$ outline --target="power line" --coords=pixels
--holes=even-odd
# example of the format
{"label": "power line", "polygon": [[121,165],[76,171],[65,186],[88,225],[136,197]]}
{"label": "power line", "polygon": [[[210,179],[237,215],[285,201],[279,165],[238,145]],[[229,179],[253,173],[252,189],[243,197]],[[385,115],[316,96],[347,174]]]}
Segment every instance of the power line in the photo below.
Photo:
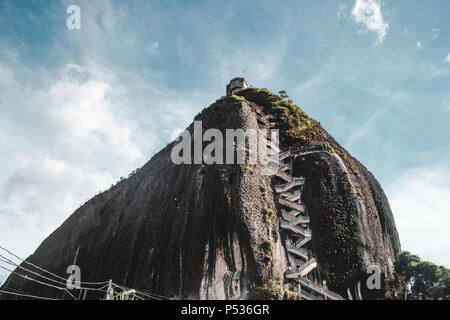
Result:
{"label": "power line", "polygon": [[37,296],[25,294],[15,293],[7,291],[1,290],[0,289],[0,293],[8,294],[13,295],[26,297],[38,299],[45,300],[59,300],[61,299],[50,298]]}
{"label": "power line", "polygon": [[128,290],[128,288],[121,286],[118,285],[114,283],[112,283],[113,287],[119,288],[120,289],[124,291],[122,292],[130,291],[134,291],[133,294],[133,295],[141,300],[146,300],[142,297],[138,295],[148,296],[147,297],[152,299],[153,300],[165,300],[162,298],[153,296],[150,294],[146,294],[134,289],[130,290]]}
{"label": "power line", "polygon": [[[16,294],[20,296],[30,297],[42,299],[49,300],[60,300],[58,299],[46,297],[41,297],[39,296],[26,294],[26,293],[22,291],[17,289],[9,288],[7,284],[2,291],[5,293],[13,295]],[[6,289],[14,291],[15,292],[5,291]]]}
{"label": "power line", "polygon": [[66,283],[61,282],[57,280],[52,279],[44,276],[38,273],[31,270],[25,268],[19,265],[18,265],[11,260],[7,258],[0,254],[0,261],[16,267],[23,270],[36,275],[43,278],[44,279],[48,280],[61,285],[66,285]]}
{"label": "power line", "polygon": [[[36,268],[53,276],[65,281],[68,280],[55,274],[38,266],[31,263],[23,259],[6,249],[1,246],[0,245],[0,249],[1,249],[18,259]],[[80,282],[80,284],[90,285],[103,284],[108,283],[108,281],[103,281],[101,282]]]}
{"label": "power line", "polygon": [[4,290],[8,289],[13,291],[17,293],[26,294],[26,293],[22,291],[17,289],[9,288],[8,285],[5,285],[4,289],[3,287]]}
{"label": "power line", "polygon": [[[49,278],[38,273],[23,267],[15,263],[11,260],[7,258],[0,254],[0,261],[16,267],[33,274],[37,275],[37,276],[47,280],[51,281],[60,285],[64,285],[65,287],[67,284],[67,280],[66,282],[62,282]],[[105,290],[101,290],[107,286],[104,286],[100,288],[91,288],[83,287],[79,286],[81,287],[76,289],[82,290],[82,289],[86,290],[90,290],[103,291]]]}
{"label": "power line", "polygon": [[67,289],[68,288],[63,288],[37,280],[26,275],[22,275],[15,271],[12,271],[2,266],[0,266],[0,268],[1,268],[12,273],[14,273],[19,276],[27,280],[29,280],[47,286],[60,290],[62,290],[66,292],[76,300],[78,300],[77,298],[70,293]]}
{"label": "power line", "polygon": [[[171,298],[155,294],[143,292],[144,291],[134,289],[136,292],[137,293],[150,298],[157,300],[167,300],[171,299]],[[113,286],[117,287],[123,290],[128,290],[131,289],[124,286],[121,286],[114,283],[113,282]]]}
{"label": "power line", "polygon": [[[12,256],[19,260],[59,279],[64,280],[64,283],[54,279],[49,278],[43,275],[28,269],[16,263],[10,259],[0,254],[0,261],[5,263],[36,275],[46,280],[51,281],[60,285],[66,285],[66,279],[51,272],[43,268],[29,262],[21,258],[15,254],[4,248],[0,246],[0,249],[6,252]],[[77,288],[80,290],[93,290],[105,292],[109,291],[104,289],[110,286],[114,287],[119,288],[124,291],[130,290],[131,289],[124,286],[118,285],[109,280],[110,281],[94,282],[77,282],[77,283],[86,285],[105,284],[105,285],[99,288],[91,288],[83,287]],[[0,266],[0,268],[10,272],[11,274],[15,274],[27,280],[33,281],[59,290],[63,290],[75,299],[79,300],[74,296],[65,288],[60,287],[32,278],[27,275],[23,275],[16,272]],[[132,289],[136,292],[132,293],[139,299],[144,300],[140,295],[156,300],[167,300],[171,299],[171,298],[134,289]],[[20,295],[29,296],[24,293]],[[58,299],[52,299],[55,300],[60,300]],[[6,292],[12,294],[14,293]],[[35,296],[29,295],[31,297]],[[39,298],[46,299],[41,297]]]}

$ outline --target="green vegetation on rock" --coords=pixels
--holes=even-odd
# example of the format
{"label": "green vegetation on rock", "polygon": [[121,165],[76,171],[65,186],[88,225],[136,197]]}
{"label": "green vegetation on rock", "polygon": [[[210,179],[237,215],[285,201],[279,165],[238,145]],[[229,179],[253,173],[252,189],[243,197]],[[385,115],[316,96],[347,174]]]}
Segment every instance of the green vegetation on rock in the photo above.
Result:
{"label": "green vegetation on rock", "polygon": [[268,207],[270,202],[269,196],[268,189],[264,182],[263,182],[260,187],[261,192],[263,193],[264,203],[263,218],[265,223],[269,225],[273,221],[276,216],[276,211]]}
{"label": "green vegetation on rock", "polygon": [[264,220],[266,224],[270,224],[272,221],[276,216],[275,211],[271,209],[265,208],[264,211]]}
{"label": "green vegetation on rock", "polygon": [[275,122],[277,122],[277,126],[283,133],[280,138],[282,145],[290,145],[294,144],[299,145],[306,145],[312,140],[317,139],[317,135],[319,126],[318,123],[309,117],[297,106],[291,101],[287,101],[277,95],[272,93],[266,89],[248,88],[235,93],[239,96],[243,96],[247,101],[251,101],[265,108],[265,114],[272,114],[275,118]]}
{"label": "green vegetation on rock", "polygon": [[251,101],[263,107],[266,114],[272,114],[280,132],[280,142],[282,146],[291,146],[295,145],[308,146],[312,140],[326,142],[330,145],[332,152],[338,154],[348,165],[351,171],[354,175],[359,176],[358,166],[354,158],[349,155],[348,152],[339,145],[328,134],[317,121],[312,119],[299,107],[290,100],[284,100],[281,96],[271,93],[268,89],[247,88],[237,92],[233,97],[239,101]]}
{"label": "green vegetation on rock", "polygon": [[286,290],[280,285],[273,280],[269,282],[258,287],[252,289],[249,294],[249,299],[254,300],[300,300],[298,293],[288,290]]}
{"label": "green vegetation on rock", "polygon": [[271,241],[266,241],[261,246],[263,250],[265,255],[264,258],[264,260],[268,266],[269,265],[272,263],[273,257],[274,243]]}

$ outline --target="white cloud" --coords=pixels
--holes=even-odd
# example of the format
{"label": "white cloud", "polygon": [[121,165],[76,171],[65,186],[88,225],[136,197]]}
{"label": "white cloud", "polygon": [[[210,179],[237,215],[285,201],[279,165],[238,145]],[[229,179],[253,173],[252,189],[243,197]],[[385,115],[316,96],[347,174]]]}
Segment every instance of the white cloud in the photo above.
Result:
{"label": "white cloud", "polygon": [[[113,88],[111,84],[91,78],[86,70],[77,65],[69,65],[61,68],[55,80],[42,78],[43,86],[39,88],[16,79],[16,74],[11,69],[0,66],[0,91],[9,93],[0,99],[1,116],[0,137],[1,151],[9,156],[3,157],[0,166],[2,173],[0,180],[0,243],[22,256],[27,256],[47,236],[54,230],[79,206],[98,192],[106,189],[122,175],[126,175],[142,163],[144,159],[142,150],[135,142],[128,120],[118,117],[116,111],[121,108],[108,98]],[[48,81],[50,86],[44,85]]]}
{"label": "white cloud", "polygon": [[352,15],[354,20],[359,23],[363,24],[368,31],[376,32],[378,36],[377,39],[377,43],[382,43],[387,33],[389,25],[384,20],[381,9],[381,4],[379,0],[356,0],[355,4],[352,10]]}
{"label": "white cloud", "polygon": [[446,61],[444,62],[450,63],[450,53],[449,53],[444,60]]}
{"label": "white cloud", "polygon": [[48,112],[49,118],[60,133],[55,139],[76,157],[77,161],[92,161],[91,157],[101,153],[108,153],[133,160],[140,158],[142,154],[138,146],[131,141],[130,130],[127,126],[123,126],[114,115],[111,108],[111,103],[106,97],[111,88],[108,84],[90,79],[87,83],[80,84],[75,82],[63,81],[59,82],[49,89],[49,104]]}
{"label": "white cloud", "polygon": [[416,47],[417,49],[421,49],[423,46],[423,44],[419,41],[416,42]]}
{"label": "white cloud", "polygon": [[[100,191],[107,189],[122,176],[127,176],[131,171],[140,166],[168,141],[173,131],[182,132],[204,105],[210,102],[211,96],[204,88],[187,91],[176,90],[164,81],[165,75],[159,71],[149,70],[139,72],[123,67],[124,61],[132,60],[132,53],[157,54],[161,44],[157,41],[139,42],[142,38],[129,29],[129,21],[116,15],[109,1],[88,3],[85,11],[105,13],[98,18],[90,14],[84,21],[84,29],[89,29],[89,33],[78,33],[71,36],[72,46],[77,48],[83,53],[81,59],[68,57],[67,61],[82,61],[77,64],[65,64],[56,71],[45,66],[35,65],[32,70],[12,55],[7,61],[0,61],[0,153],[9,155],[0,159],[0,243],[25,258],[80,205]],[[126,59],[118,60],[116,52],[126,46]],[[125,45],[117,39],[126,39]],[[3,44],[0,51],[4,55]]]}
{"label": "white cloud", "polygon": [[153,41],[155,42],[151,42],[147,47],[147,50],[145,51],[151,55],[155,55],[157,53],[157,49],[158,49],[160,44],[159,43],[158,41]]}
{"label": "white cloud", "polygon": [[157,49],[159,46],[159,42],[157,41],[155,41],[151,43],[151,47],[155,49]]}
{"label": "white cloud", "polygon": [[342,3],[338,3],[338,7],[337,16],[338,19],[346,18],[347,17],[346,10],[347,10],[347,6],[346,5]]}
{"label": "white cloud", "polygon": [[388,186],[386,189],[389,196],[397,227],[399,231],[402,248],[417,254],[423,258],[448,267],[450,266],[449,246],[450,242],[450,234],[447,229],[450,224],[450,215],[447,214],[450,207],[450,168],[444,167],[431,167],[429,168],[418,168],[407,170],[395,179]]}
{"label": "white cloud", "polygon": [[434,28],[431,30],[432,34],[432,39],[434,40],[438,38],[439,34],[440,28]]}

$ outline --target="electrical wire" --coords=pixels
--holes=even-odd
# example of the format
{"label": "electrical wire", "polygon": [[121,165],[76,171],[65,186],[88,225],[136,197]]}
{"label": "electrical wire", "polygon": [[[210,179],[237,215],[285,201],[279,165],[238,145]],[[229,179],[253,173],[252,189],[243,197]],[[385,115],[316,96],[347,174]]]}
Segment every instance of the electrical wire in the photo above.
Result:
{"label": "electrical wire", "polygon": [[[155,294],[153,294],[134,289],[136,292],[137,293],[150,298],[157,300],[170,300],[171,298]],[[124,286],[116,285],[118,284],[113,283],[113,286],[117,287],[125,291],[131,289]]]}
{"label": "electrical wire", "polygon": [[[23,267],[15,263],[11,260],[7,258],[0,254],[0,261],[16,267],[23,270],[36,275],[42,278],[53,282],[57,284],[66,286],[67,284],[67,280],[66,282],[62,282],[49,278],[38,273]],[[104,291],[106,290],[102,290],[108,286],[106,285],[100,288],[94,288],[80,287],[76,289],[82,290],[82,289],[86,290],[99,291]]]}
{"label": "electrical wire", "polygon": [[59,299],[45,297],[42,297],[33,295],[23,294],[10,292],[8,291],[0,290],[0,293],[13,295],[26,297],[38,299],[45,300],[61,300]]}
{"label": "electrical wire", "polygon": [[12,273],[15,273],[16,275],[31,281],[36,282],[43,285],[54,288],[60,290],[62,290],[66,292],[76,300],[79,300],[74,296],[65,288],[60,287],[37,280],[26,275],[22,275],[16,272],[17,271],[12,271],[2,266],[0,266],[0,268],[1,268]]}
{"label": "electrical wire", "polygon": [[[23,259],[6,249],[1,246],[0,245],[0,249],[4,251],[27,264],[32,266],[55,277],[65,281],[68,280],[51,272],[42,268],[27,261]],[[101,282],[80,282],[80,284],[90,285],[103,284],[108,283],[108,281],[103,281]]]}
{"label": "electrical wire", "polygon": [[[28,269],[18,264],[6,257],[0,254],[0,261],[36,275],[46,280],[51,281],[60,285],[66,285],[66,279],[23,259],[0,245],[0,249],[6,252],[17,259],[42,271],[59,279],[64,280],[64,283],[54,279],[49,278],[43,275]],[[27,275],[20,274],[15,271],[12,271],[4,267],[0,266],[3,269],[11,273],[31,281],[54,288],[59,290],[63,290],[76,300],[79,300],[74,296],[65,288],[60,287],[32,278]],[[171,298],[134,289],[135,291],[134,296],[144,301],[145,299],[139,296],[139,295],[156,300],[170,300]],[[79,290],[93,290],[105,292],[109,291],[104,289],[109,287],[109,281],[104,281],[100,282],[78,282],[79,284],[90,285],[106,284],[99,288],[94,288],[80,287]],[[61,300],[59,299],[47,298],[30,295],[23,293],[22,294],[3,291],[4,293],[11,294],[15,294],[21,296],[34,297],[40,299]],[[112,286],[120,289],[124,291],[132,289],[111,282]],[[8,288],[12,291],[14,289]]]}

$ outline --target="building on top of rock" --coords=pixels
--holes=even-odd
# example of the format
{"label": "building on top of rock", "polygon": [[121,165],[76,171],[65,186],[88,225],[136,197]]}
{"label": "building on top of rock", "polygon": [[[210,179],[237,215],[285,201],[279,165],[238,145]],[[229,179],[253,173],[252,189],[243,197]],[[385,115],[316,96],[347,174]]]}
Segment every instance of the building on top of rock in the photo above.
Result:
{"label": "building on top of rock", "polygon": [[233,78],[227,86],[226,89],[226,96],[230,96],[236,92],[236,91],[247,88],[248,87],[248,83],[247,82],[244,78],[240,77],[235,77],[237,78]]}

